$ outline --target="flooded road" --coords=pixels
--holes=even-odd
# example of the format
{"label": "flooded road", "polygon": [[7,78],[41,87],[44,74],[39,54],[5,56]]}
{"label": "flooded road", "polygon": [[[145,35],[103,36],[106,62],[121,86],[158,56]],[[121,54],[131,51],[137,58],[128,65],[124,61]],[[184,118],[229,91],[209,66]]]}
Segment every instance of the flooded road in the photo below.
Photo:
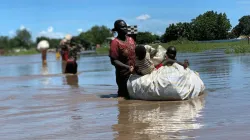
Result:
{"label": "flooded road", "polygon": [[0,140],[31,140],[56,139],[65,140],[72,139],[76,140],[115,139],[119,140],[138,139],[145,140],[150,139],[154,140],[177,139],[221,139],[249,139],[250,135],[250,104],[249,100],[250,96],[250,55],[226,55],[220,50],[193,54],[189,53],[178,54],[178,60],[182,62],[185,58],[189,59],[191,69],[198,71],[206,87],[206,94],[200,97],[190,101],[176,102],[157,102],[128,100],[116,99],[116,93],[117,89],[115,81],[115,72],[114,67],[110,64],[108,56],[81,56],[78,62],[78,75],[62,75],[62,62],[55,59],[55,54],[48,54],[47,63],[47,67],[43,67],[40,55],[0,57]]}

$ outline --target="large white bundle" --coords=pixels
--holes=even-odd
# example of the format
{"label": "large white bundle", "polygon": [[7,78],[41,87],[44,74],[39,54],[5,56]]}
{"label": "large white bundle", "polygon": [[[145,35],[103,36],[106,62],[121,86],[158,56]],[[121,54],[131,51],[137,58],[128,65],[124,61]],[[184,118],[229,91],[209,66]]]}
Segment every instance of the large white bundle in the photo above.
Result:
{"label": "large white bundle", "polygon": [[72,35],[68,34],[67,34],[64,39],[66,39],[66,41],[70,41],[72,39]]}
{"label": "large white bundle", "polygon": [[62,39],[60,42],[60,45],[64,45],[67,41],[66,39]]}
{"label": "large white bundle", "polygon": [[181,65],[175,63],[171,66],[164,66],[154,71],[150,74],[142,76],[136,75],[131,75],[129,79],[127,84],[130,97],[133,99],[148,100],[184,100],[199,96],[200,93],[204,91],[205,87],[203,81],[202,81],[197,73],[193,71],[188,68],[184,69]]}
{"label": "large white bundle", "polygon": [[49,48],[49,42],[46,40],[42,40],[38,43],[37,48],[40,52],[41,51]]}
{"label": "large white bundle", "polygon": [[158,47],[156,49],[149,45],[144,45],[145,49],[146,47],[147,53],[153,53],[151,52],[156,51],[155,57],[154,55],[152,59],[151,57],[151,60],[154,64],[155,66],[161,63],[164,59],[166,55],[166,49],[160,45],[158,45]]}

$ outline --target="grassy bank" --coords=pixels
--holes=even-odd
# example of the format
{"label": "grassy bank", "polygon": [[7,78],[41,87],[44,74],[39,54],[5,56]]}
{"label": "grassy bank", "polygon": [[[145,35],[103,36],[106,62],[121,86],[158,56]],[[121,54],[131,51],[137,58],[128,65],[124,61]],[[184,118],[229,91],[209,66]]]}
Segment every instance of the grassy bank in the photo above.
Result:
{"label": "grassy bank", "polygon": [[26,50],[15,51],[13,50],[5,50],[4,56],[12,56],[25,55],[29,55],[41,53],[39,52],[34,48]]}
{"label": "grassy bank", "polygon": [[107,54],[109,53],[109,47],[99,47],[101,48],[97,48],[96,51],[96,52],[98,55]]}
{"label": "grassy bank", "polygon": [[[162,43],[158,45],[161,45],[166,48],[170,46],[174,46],[177,48],[178,52],[200,52],[208,50],[216,49],[225,48],[225,53],[250,53],[250,45],[248,45],[248,41],[246,40],[231,42],[219,42],[221,43],[215,42],[199,42],[183,40],[177,40],[179,41],[174,41],[167,43]],[[98,54],[108,54],[109,49],[107,46],[106,48],[102,47],[96,50]],[[154,47],[156,47],[158,44],[150,44]]]}

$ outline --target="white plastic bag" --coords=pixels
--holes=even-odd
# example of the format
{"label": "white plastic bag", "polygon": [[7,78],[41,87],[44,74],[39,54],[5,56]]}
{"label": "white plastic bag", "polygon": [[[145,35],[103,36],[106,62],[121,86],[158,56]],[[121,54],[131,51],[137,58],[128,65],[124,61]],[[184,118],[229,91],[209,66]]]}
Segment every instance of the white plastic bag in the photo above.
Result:
{"label": "white plastic bag", "polygon": [[155,57],[154,55],[152,59],[151,57],[151,60],[154,64],[156,66],[161,63],[164,59],[166,55],[166,49],[160,45],[158,45],[158,47],[156,49],[149,45],[145,45],[144,47],[146,48],[147,52],[151,54],[152,52],[156,50],[156,52]]}
{"label": "white plastic bag", "polygon": [[185,69],[180,65],[176,63],[175,63],[171,66],[163,66],[157,70],[154,71],[150,74],[145,75],[143,76],[135,75],[131,75],[128,81],[127,86],[129,93],[129,94],[132,99],[149,100],[184,100],[192,98],[199,96],[200,93],[204,91],[205,87],[203,81],[202,81],[197,73],[189,69],[190,68]]}
{"label": "white plastic bag", "polygon": [[37,47],[37,51],[38,50],[40,51],[45,50],[49,48],[49,42],[46,40],[42,40],[38,43]]}

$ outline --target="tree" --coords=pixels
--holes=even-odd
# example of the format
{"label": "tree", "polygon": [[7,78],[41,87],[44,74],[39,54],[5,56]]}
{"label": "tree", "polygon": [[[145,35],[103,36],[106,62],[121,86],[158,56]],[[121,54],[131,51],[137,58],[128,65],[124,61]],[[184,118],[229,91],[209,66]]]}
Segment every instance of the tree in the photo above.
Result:
{"label": "tree", "polygon": [[233,39],[238,37],[235,35],[236,34],[232,32],[228,32],[227,38],[229,39]]}
{"label": "tree", "polygon": [[162,38],[163,40],[163,42],[168,42],[173,40],[177,40],[178,38],[178,30],[176,25],[174,24],[170,24],[168,28],[167,26],[165,33]]}
{"label": "tree", "polygon": [[83,39],[80,39],[80,42],[85,49],[92,49],[90,48],[91,46],[90,42],[87,41]]}
{"label": "tree", "polygon": [[24,30],[17,30],[16,32],[16,36],[14,37],[17,41],[18,39],[18,46],[16,47],[20,47],[27,48],[27,49],[31,47],[32,43],[31,37],[32,37],[30,32],[26,29],[22,29]]}
{"label": "tree", "polygon": [[225,39],[227,38],[227,34],[231,27],[231,26],[230,22],[225,13],[221,14],[217,14],[217,12],[211,11],[207,11],[207,12],[199,16],[192,20],[192,22],[195,34],[194,37],[197,40],[212,40],[221,39]]}
{"label": "tree", "polygon": [[15,48],[20,47],[19,45],[19,41],[15,36],[13,39],[12,37],[9,41],[9,49],[11,49]]}
{"label": "tree", "polygon": [[193,28],[191,27],[193,27],[191,23],[183,22],[185,23],[178,22],[180,23],[174,24],[170,24],[168,28],[167,26],[165,33],[162,37],[163,42],[168,42],[174,40],[176,40],[180,38],[186,38],[190,40],[193,40],[194,38]]}
{"label": "tree", "polygon": [[228,35],[228,31],[230,30],[231,26],[230,22],[227,18],[226,14],[224,12],[223,14],[221,13],[217,15],[217,21],[215,35],[217,40],[223,39],[227,39]]}
{"label": "tree", "polygon": [[154,41],[160,41],[160,36],[155,34],[153,35]]}
{"label": "tree", "polygon": [[50,47],[53,48],[57,48],[59,46],[61,39],[54,38],[50,38],[49,43],[50,43]]}
{"label": "tree", "polygon": [[159,36],[155,35],[151,34],[153,33],[147,32],[138,32],[137,36],[136,37],[136,42],[139,44],[144,44],[151,43],[157,40],[158,39],[159,41]]}
{"label": "tree", "polygon": [[9,38],[6,36],[0,36],[0,49],[4,49],[9,47]]}
{"label": "tree", "polygon": [[86,41],[83,37],[84,36],[80,36],[83,34],[81,34],[77,36],[72,37],[76,39],[75,40],[77,44],[81,44],[83,48],[84,47],[86,49],[90,49],[91,45],[90,42]]}
{"label": "tree", "polygon": [[241,35],[250,35],[250,15],[246,15],[248,16],[244,16],[239,19],[239,21],[238,25],[235,26],[232,31],[237,37]]}
{"label": "tree", "polygon": [[82,32],[79,36],[80,38],[85,40],[86,41],[91,43],[95,45],[98,44],[102,44],[106,41],[107,37],[113,36],[112,35],[110,31],[110,29],[109,29],[105,26],[93,26],[91,29],[86,32]]}
{"label": "tree", "polygon": [[43,36],[39,36],[41,37],[37,37],[36,39],[36,43],[37,45],[40,41],[44,40],[47,40],[49,43],[50,39],[50,38]]}

